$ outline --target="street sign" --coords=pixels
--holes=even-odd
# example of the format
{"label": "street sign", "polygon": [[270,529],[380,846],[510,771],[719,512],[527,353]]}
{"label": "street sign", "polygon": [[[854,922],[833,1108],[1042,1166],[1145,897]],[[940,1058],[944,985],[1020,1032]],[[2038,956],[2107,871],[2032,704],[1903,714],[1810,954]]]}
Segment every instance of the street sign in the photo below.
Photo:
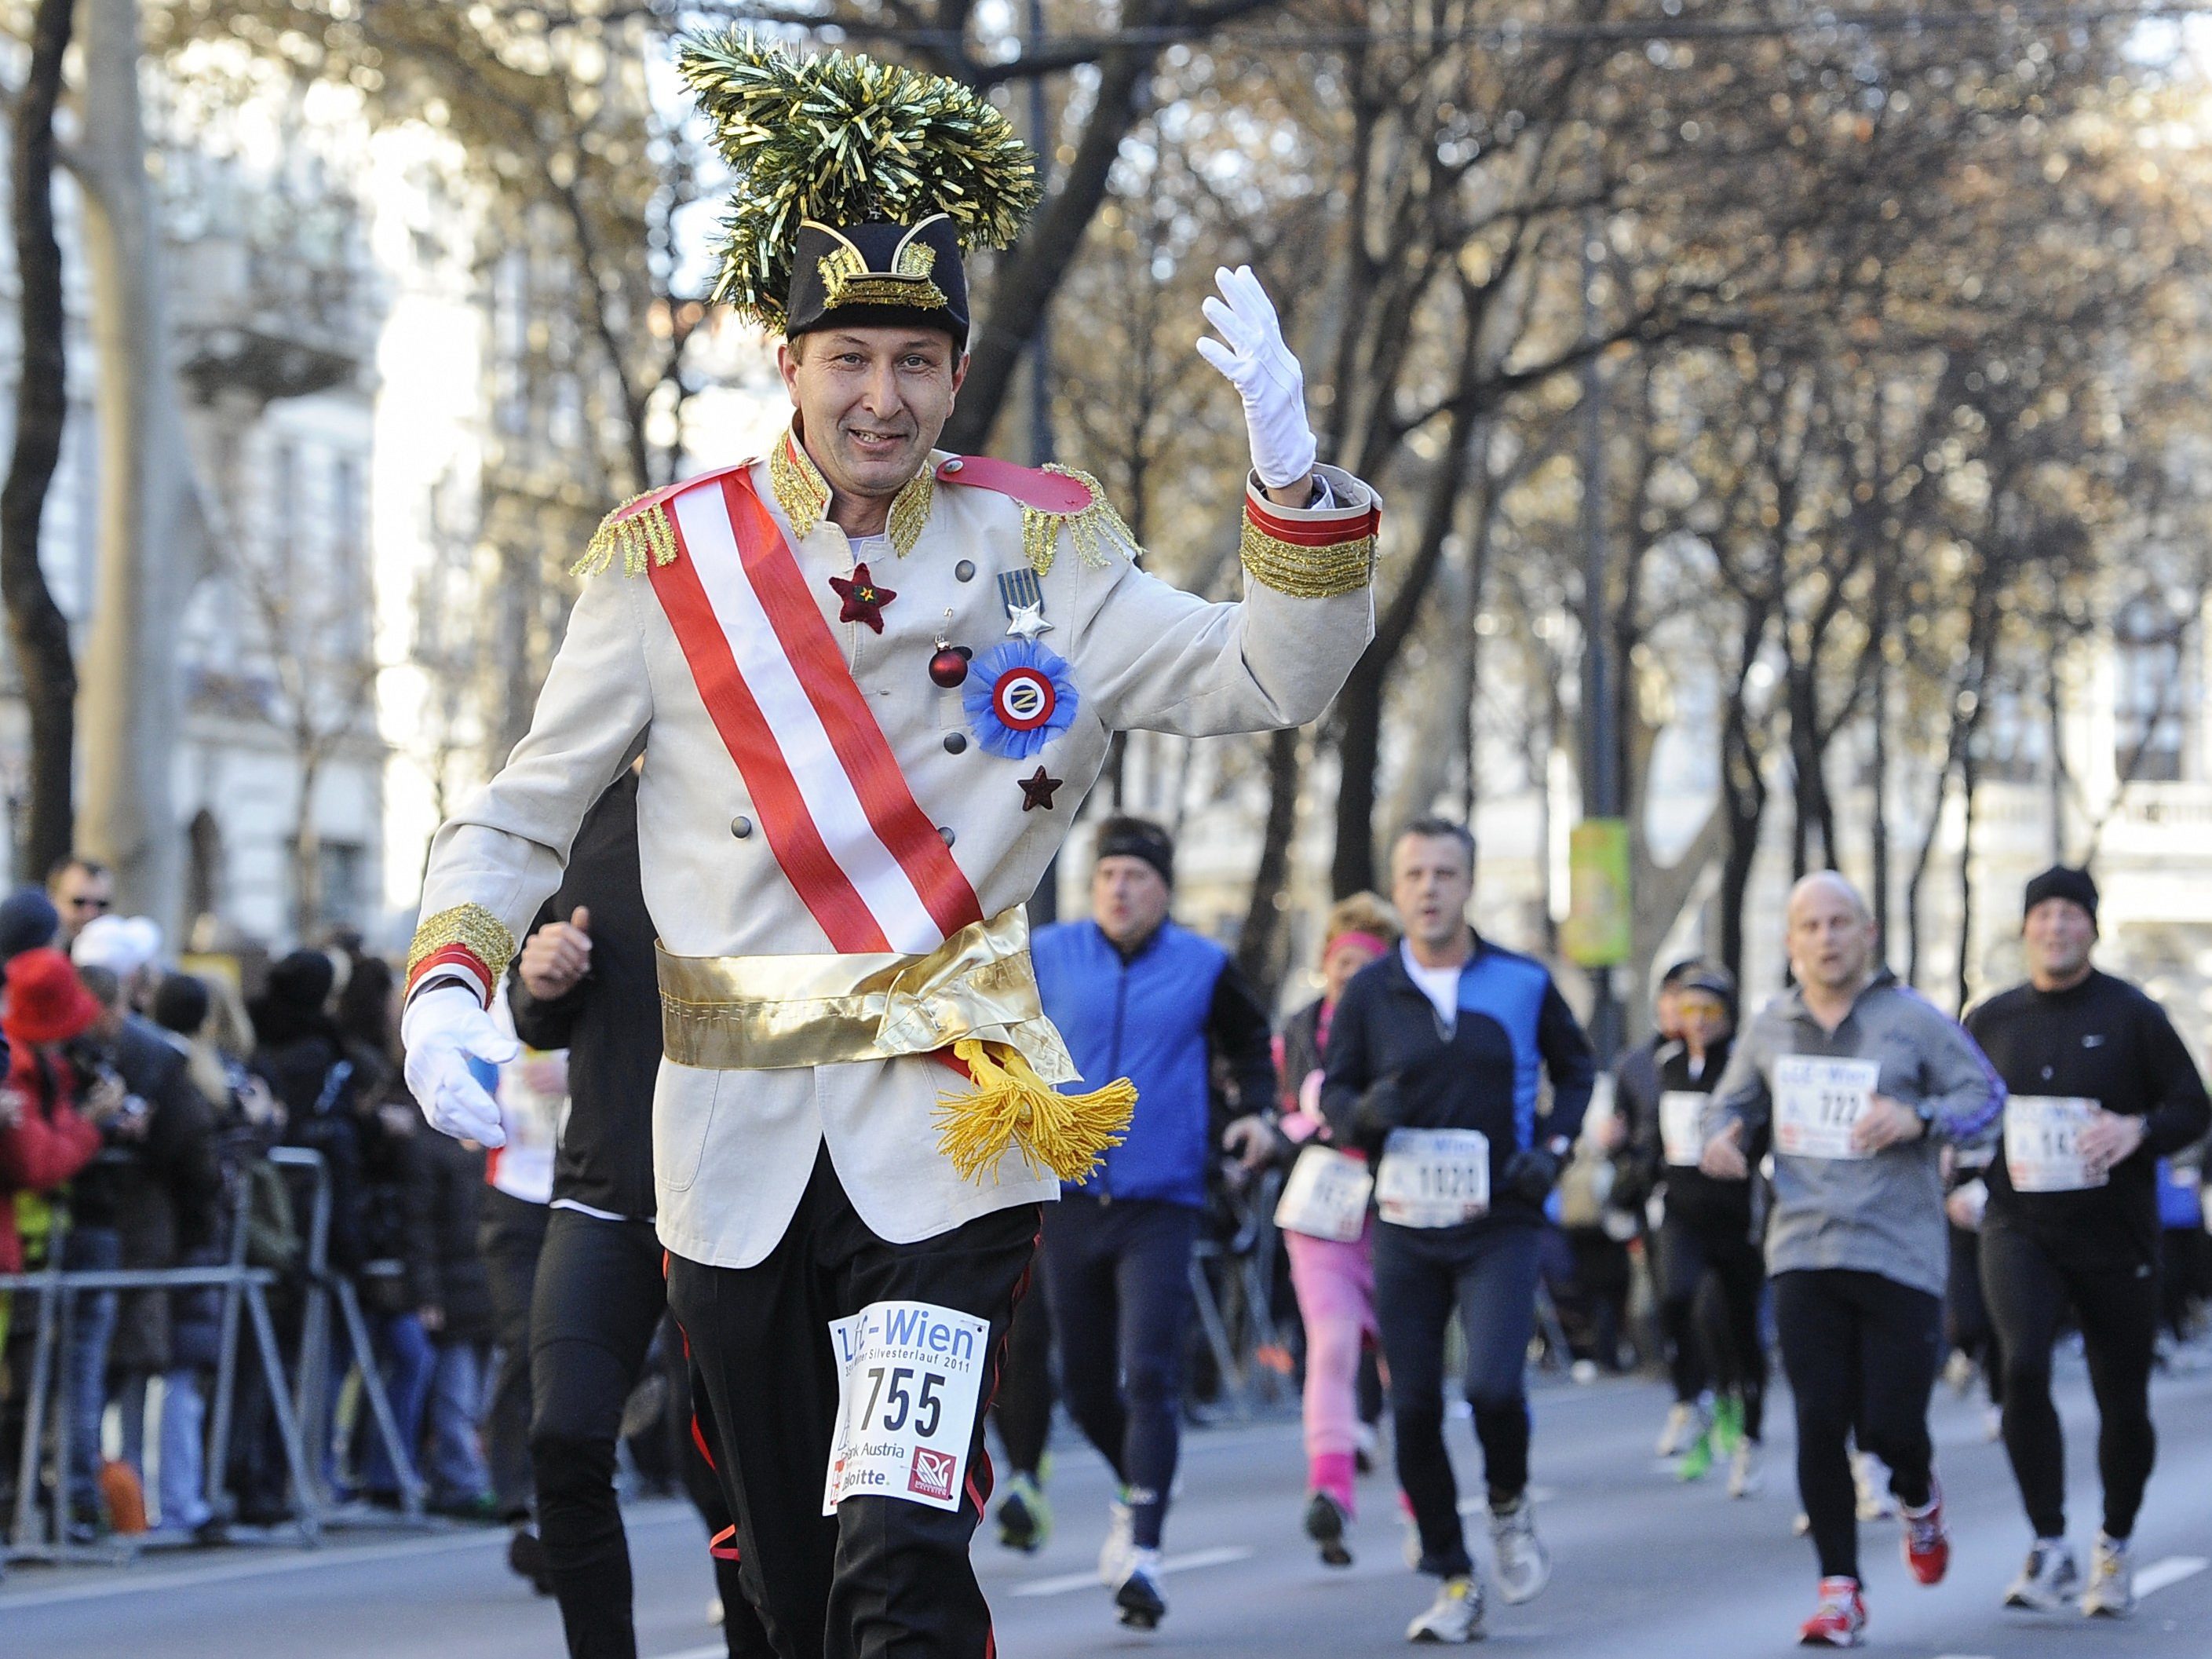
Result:
{"label": "street sign", "polygon": [[1570,833],[1570,912],[1560,933],[1567,959],[1583,968],[1607,968],[1625,964],[1632,957],[1633,939],[1629,825],[1624,818],[1591,818],[1574,826]]}

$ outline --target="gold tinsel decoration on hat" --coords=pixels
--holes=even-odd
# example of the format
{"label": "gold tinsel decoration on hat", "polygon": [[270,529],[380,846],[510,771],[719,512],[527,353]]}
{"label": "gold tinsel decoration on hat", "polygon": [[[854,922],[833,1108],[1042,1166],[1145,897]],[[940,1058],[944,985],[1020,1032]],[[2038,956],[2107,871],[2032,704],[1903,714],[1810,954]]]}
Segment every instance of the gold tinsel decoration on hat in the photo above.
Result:
{"label": "gold tinsel decoration on hat", "polygon": [[854,54],[797,59],[734,32],[686,37],[678,54],[679,70],[714,125],[716,145],[736,176],[733,199],[722,227],[720,272],[711,297],[772,329],[783,325],[795,238],[805,218],[836,227],[881,222],[910,225],[937,211],[951,219],[963,248],[1009,246],[1040,197],[1034,157],[1003,114],[969,86]]}

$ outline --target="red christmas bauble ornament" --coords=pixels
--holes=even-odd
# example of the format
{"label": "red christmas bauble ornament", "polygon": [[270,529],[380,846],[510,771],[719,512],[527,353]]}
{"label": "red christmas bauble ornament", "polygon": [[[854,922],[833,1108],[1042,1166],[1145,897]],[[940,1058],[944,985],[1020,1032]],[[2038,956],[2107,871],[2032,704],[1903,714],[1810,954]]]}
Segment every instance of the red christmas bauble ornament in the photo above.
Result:
{"label": "red christmas bauble ornament", "polygon": [[972,652],[969,647],[941,645],[930,661],[929,672],[933,683],[944,689],[955,689],[963,684],[968,676]]}

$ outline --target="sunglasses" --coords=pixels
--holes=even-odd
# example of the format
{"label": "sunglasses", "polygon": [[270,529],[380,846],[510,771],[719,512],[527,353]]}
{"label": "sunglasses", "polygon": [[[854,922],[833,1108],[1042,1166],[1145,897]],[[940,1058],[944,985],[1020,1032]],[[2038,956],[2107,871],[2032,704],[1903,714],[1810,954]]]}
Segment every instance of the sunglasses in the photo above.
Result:
{"label": "sunglasses", "polygon": [[82,909],[107,910],[112,908],[112,902],[110,898],[94,896],[73,896],[65,901],[72,908]]}

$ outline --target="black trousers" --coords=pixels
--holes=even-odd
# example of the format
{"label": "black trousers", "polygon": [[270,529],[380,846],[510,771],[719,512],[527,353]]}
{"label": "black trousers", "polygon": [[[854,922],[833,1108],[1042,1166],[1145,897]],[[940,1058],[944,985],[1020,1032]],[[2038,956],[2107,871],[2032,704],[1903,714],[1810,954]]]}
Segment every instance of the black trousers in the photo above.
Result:
{"label": "black trousers", "polygon": [[1193,1308],[1189,1274],[1200,1214],[1195,1208],[1159,1200],[1137,1199],[1108,1201],[1074,1193],[1048,1209],[1042,1260],[1050,1289],[1063,1394],[1072,1418],[1115,1472],[1132,1515],[1132,1539],[1139,1548],[1158,1548],[1178,1462],[1183,1353]]}
{"label": "black trousers", "polygon": [[1389,1379],[1398,1479],[1415,1516],[1422,1551],[1419,1571],[1443,1577],[1470,1571],[1454,1472],[1444,1443],[1443,1373],[1448,1329],[1456,1311],[1467,1350],[1464,1389],[1484,1456],[1487,1497],[1493,1510],[1516,1502],[1528,1486],[1532,1428],[1524,1381],[1539,1281],[1541,1235],[1535,1226],[1491,1221],[1474,1229],[1419,1230],[1381,1223],[1374,1230],[1376,1314]]}
{"label": "black trousers", "polygon": [[2064,1534],[2064,1461],[2062,1428],[2051,1399],[2051,1354],[2063,1315],[2070,1304],[2078,1320],[2100,1420],[2098,1460],[2104,1492],[2104,1530],[2107,1536],[2124,1540],[2130,1534],[2154,1460],[2156,1440],[2149,1410],[2148,1389],[2160,1313],[2160,1280],[2153,1266],[2093,1272],[2071,1268],[2030,1234],[2014,1227],[1986,1228],[1980,1238],[1984,1293],[1998,1333],[2004,1370],[2003,1438],[2029,1519],[2039,1539]]}
{"label": "black trousers", "polygon": [[1052,1352],[1053,1327],[1045,1275],[1038,1274],[1015,1310],[998,1397],[993,1413],[1012,1474],[1037,1478],[1048,1443],[1054,1396]]}
{"label": "black trousers", "polygon": [[[1762,1437],[1764,1393],[1768,1368],[1760,1327],[1760,1307],[1765,1280],[1762,1252],[1741,1221],[1729,1215],[1710,1218],[1668,1212],[1658,1233],[1662,1326],[1672,1348],[1671,1371],[1678,1402],[1693,1401],[1711,1385],[1737,1395],[1742,1403],[1746,1436],[1755,1442]],[[1708,1285],[1718,1296],[1717,1320],[1699,1291]]]}
{"label": "black trousers", "polygon": [[[532,1309],[530,1454],[537,1489],[539,1531],[572,1659],[635,1659],[632,1571],[614,1481],[617,1442],[625,1401],[638,1381],[665,1304],[661,1254],[651,1222],[605,1220],[565,1208],[549,1212]],[[714,1567],[725,1607],[725,1634],[732,1659],[752,1659],[770,1650],[739,1587],[735,1564],[717,1554]],[[728,1527],[728,1513],[716,1485],[695,1451],[699,1479],[687,1482],[712,1534]]]}
{"label": "black trousers", "polygon": [[2002,1348],[1981,1283],[1980,1233],[1953,1226],[1949,1227],[1949,1259],[1945,1303],[1945,1336],[1948,1346],[1965,1355],[1982,1371],[1990,1404],[2002,1407],[2004,1395]]}
{"label": "black trousers", "polygon": [[[995,1650],[988,1609],[969,1561],[969,1544],[992,1489],[983,1421],[999,1376],[1013,1312],[1035,1255],[1040,1207],[1033,1203],[992,1212],[927,1240],[896,1245],[876,1237],[859,1218],[823,1152],[783,1239],[754,1267],[727,1269],[671,1257],[667,1293],[691,1352],[695,1411],[736,1522],[743,1583],[779,1659],[985,1659]],[[988,1321],[988,1358],[970,1443],[963,1503],[951,1512],[900,1498],[860,1494],[846,1498],[833,1517],[820,1514],[839,1393],[830,1324],[880,1300],[927,1302]]]}
{"label": "black trousers", "polygon": [[1856,1431],[1860,1448],[1879,1456],[1891,1470],[1891,1490],[1908,1509],[1924,1506],[1933,1489],[1932,1446],[1927,1425],[1928,1405],[1942,1355],[1942,1312],[1940,1297],[1871,1273],[1845,1268],[1778,1273],[1771,1281],[1781,1353],[1796,1405],[1798,1481],[1823,1577],[1858,1577],[1856,1491],[1847,1443]]}
{"label": "black trousers", "polygon": [[537,1268],[548,1224],[549,1209],[492,1188],[485,1191],[478,1245],[487,1265],[494,1322],[494,1341],[499,1354],[484,1429],[494,1496],[502,1519],[513,1523],[527,1520],[535,1507],[529,1434],[532,1407],[531,1319]]}

